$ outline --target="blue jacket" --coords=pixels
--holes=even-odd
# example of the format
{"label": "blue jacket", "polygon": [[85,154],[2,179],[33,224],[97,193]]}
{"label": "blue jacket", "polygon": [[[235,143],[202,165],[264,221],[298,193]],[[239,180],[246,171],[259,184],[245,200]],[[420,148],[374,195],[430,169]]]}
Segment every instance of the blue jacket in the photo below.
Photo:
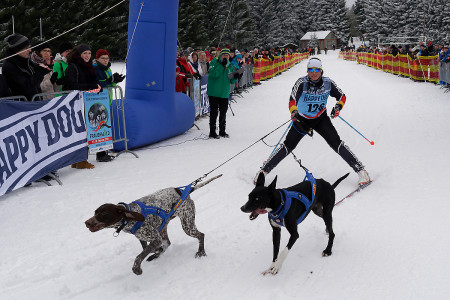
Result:
{"label": "blue jacket", "polygon": [[93,65],[96,72],[96,76],[98,84],[103,88],[108,87],[115,86],[116,84],[108,82],[108,79],[112,76],[112,72],[110,68],[111,64],[109,62],[107,66],[104,66],[96,62]]}

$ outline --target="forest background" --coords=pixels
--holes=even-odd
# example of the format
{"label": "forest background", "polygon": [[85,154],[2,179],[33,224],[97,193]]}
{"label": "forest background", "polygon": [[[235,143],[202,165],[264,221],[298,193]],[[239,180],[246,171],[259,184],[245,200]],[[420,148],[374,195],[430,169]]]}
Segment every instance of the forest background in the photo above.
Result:
{"label": "forest background", "polygon": [[[278,47],[291,43],[298,45],[301,37],[307,32],[312,31],[331,30],[338,37],[341,44],[346,44],[351,37],[363,37],[367,41],[377,42],[378,37],[408,36],[413,37],[425,36],[427,40],[437,43],[448,43],[450,39],[450,7],[445,0],[430,0],[426,1],[408,0],[361,0],[351,1],[351,7],[346,6],[349,1],[341,0],[205,0],[179,0],[178,46],[182,48],[190,47],[204,49],[214,46],[232,45],[238,49],[257,47],[269,48]],[[13,17],[15,32],[25,35],[35,44],[41,40],[41,23],[42,25],[42,40],[47,40],[67,31],[89,19],[105,11],[120,2],[85,0],[70,1],[64,0],[2,0],[0,5],[0,55],[3,55],[6,45],[2,40],[13,32]],[[113,9],[88,23],[51,42],[55,52],[62,41],[69,41],[76,45],[83,43],[90,44],[93,49],[106,48],[115,59],[124,59],[126,55],[129,1],[124,1]]]}

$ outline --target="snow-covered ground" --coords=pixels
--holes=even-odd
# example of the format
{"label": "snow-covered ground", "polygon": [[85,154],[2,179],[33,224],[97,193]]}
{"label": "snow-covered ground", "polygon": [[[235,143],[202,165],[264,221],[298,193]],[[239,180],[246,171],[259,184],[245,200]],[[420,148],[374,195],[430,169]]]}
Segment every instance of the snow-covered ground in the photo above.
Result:
{"label": "snow-covered ground", "polygon": [[[270,266],[272,257],[271,228],[265,216],[252,221],[240,209],[253,187],[252,178],[273,149],[260,142],[221,167],[210,175],[222,173],[223,177],[191,194],[197,206],[197,227],[206,234],[205,246],[208,257],[194,259],[198,241],[185,235],[178,219],[172,220],[168,230],[172,245],[158,260],[143,263],[143,275],[137,276],[130,271],[135,257],[141,250],[140,244],[133,236],[123,233],[114,239],[112,228],[91,234],[83,224],[102,203],[129,202],[165,187],[186,185],[218,166],[289,119],[288,100],[294,82],[306,73],[306,61],[244,94],[232,106],[235,116],[228,112],[227,127],[231,139],[208,140],[208,118],[196,122],[200,129],[193,128],[182,135],[136,151],[138,158],[126,153],[110,163],[97,163],[92,155],[89,160],[97,166],[92,170],[61,169],[59,173],[64,185],[48,187],[40,183],[17,190],[0,198],[0,237],[0,299],[17,300],[52,299],[297,299],[447,299],[450,292],[450,216],[450,203],[446,187],[450,178],[449,139],[450,96],[432,84],[415,82],[337,58],[337,54],[330,51],[328,56],[321,55],[326,76],[330,76],[346,94],[348,99],[341,116],[376,144],[372,146],[341,120],[332,120],[341,137],[364,164],[375,182],[362,192],[338,205],[334,211],[334,227],[336,235],[332,256],[323,258],[320,254],[328,242],[323,221],[312,213],[299,227],[300,236],[277,276],[264,276],[260,273]],[[332,182],[352,169],[316,134],[313,138],[305,138],[294,152],[315,176]],[[267,177],[269,182],[278,174],[278,187],[286,187],[303,180],[304,174],[292,157],[288,157]],[[353,173],[336,188],[338,200],[356,187],[357,175]],[[274,146],[284,131],[285,126],[264,140]],[[282,229],[282,249],[290,235]],[[113,66],[116,72],[122,69],[121,64]],[[334,100],[330,98],[329,107],[333,106]]]}

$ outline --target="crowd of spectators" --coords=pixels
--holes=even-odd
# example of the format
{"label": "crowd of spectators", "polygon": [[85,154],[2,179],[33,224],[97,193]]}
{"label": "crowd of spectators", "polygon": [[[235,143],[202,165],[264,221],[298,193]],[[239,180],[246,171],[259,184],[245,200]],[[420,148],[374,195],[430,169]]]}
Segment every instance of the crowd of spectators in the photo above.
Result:
{"label": "crowd of spectators", "polygon": [[[222,48],[211,47],[207,50],[195,49],[189,47],[183,50],[177,49],[176,72],[176,91],[186,93],[188,85],[188,78],[202,79],[200,77],[207,75],[209,71],[209,65],[213,58],[217,58]],[[262,58],[272,61],[278,56],[284,57],[287,55],[291,55],[294,53],[303,53],[313,51],[310,49],[274,48],[266,48],[256,47],[250,50],[245,48],[237,49],[234,47],[228,45],[224,47],[230,50],[230,62],[237,70],[244,65],[253,65],[256,59]]]}
{"label": "crowd of spectators", "polygon": [[356,49],[354,46],[342,46],[341,51],[351,52],[352,51],[369,53],[384,54],[391,54],[395,56],[399,54],[409,55],[411,59],[416,59],[420,56],[434,56],[439,55],[439,59],[444,62],[449,62],[449,57],[448,44],[440,43],[433,44],[431,41],[425,43],[420,41],[418,44],[410,44],[398,45],[394,44],[381,46],[370,46],[362,45]]}
{"label": "crowd of spectators", "polygon": [[[4,38],[7,44],[6,55],[0,76],[0,98],[10,97],[15,100],[24,97],[27,101],[38,100],[46,100],[58,96],[57,92],[76,90],[85,91],[94,90],[98,92],[105,88],[113,86],[124,80],[125,76],[111,71],[110,55],[106,49],[97,49],[94,60],[91,47],[86,44],[81,44],[74,47],[70,42],[65,41],[60,44],[55,59],[53,55],[54,48],[47,42],[40,42],[32,48],[28,38],[17,33]],[[114,158],[105,151],[97,153],[96,159],[100,162],[108,162]],[[91,169],[95,166],[87,161],[72,164],[72,168],[81,169]],[[48,180],[53,179],[50,174],[43,179]],[[57,176],[56,172],[52,172],[52,176]]]}

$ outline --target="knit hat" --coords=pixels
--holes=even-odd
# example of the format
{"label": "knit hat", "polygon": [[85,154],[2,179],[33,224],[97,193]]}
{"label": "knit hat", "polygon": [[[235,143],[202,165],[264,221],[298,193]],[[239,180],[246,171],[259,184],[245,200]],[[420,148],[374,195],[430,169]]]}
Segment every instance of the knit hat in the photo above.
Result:
{"label": "knit hat", "polygon": [[90,51],[91,51],[91,47],[89,45],[85,44],[80,44],[77,48],[78,55],[79,53],[80,55],[84,52],[89,50]]}
{"label": "knit hat", "polygon": [[96,53],[96,59],[100,59],[98,58],[104,55],[108,55],[106,56],[110,57],[110,55],[107,50],[103,49],[98,49]]}
{"label": "knit hat", "polygon": [[49,43],[47,42],[43,42],[45,43],[38,43],[36,47],[32,49],[38,54],[44,49],[49,48],[51,49],[51,47]]}
{"label": "knit hat", "polygon": [[69,42],[62,42],[59,46],[58,53],[60,53],[60,54],[68,50],[72,50],[73,49],[73,45]]}
{"label": "knit hat", "polygon": [[227,48],[225,48],[221,50],[219,56],[223,55],[224,54],[230,55],[230,50]]}
{"label": "knit hat", "polygon": [[12,54],[16,53],[30,46],[30,42],[27,37],[24,36],[20,34],[14,34],[7,36],[4,40],[8,45],[8,52]]}
{"label": "knit hat", "polygon": [[317,68],[322,69],[322,63],[320,59],[316,58],[312,58],[308,61],[307,68]]}

